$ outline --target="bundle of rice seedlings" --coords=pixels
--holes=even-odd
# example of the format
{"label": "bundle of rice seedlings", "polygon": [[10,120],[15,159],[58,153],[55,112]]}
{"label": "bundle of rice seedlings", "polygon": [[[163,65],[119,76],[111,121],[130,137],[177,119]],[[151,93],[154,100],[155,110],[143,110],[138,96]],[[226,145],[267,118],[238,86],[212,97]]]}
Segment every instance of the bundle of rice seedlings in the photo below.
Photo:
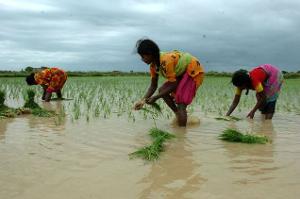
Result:
{"label": "bundle of rice seedlings", "polygon": [[53,111],[49,111],[42,108],[34,101],[35,95],[35,91],[30,89],[28,89],[27,92],[27,99],[26,97],[24,108],[28,108],[31,109],[31,113],[36,116],[41,117],[50,117],[55,115],[55,112]]}
{"label": "bundle of rice seedlings", "polygon": [[151,145],[143,147],[144,148],[139,149],[136,151],[130,154],[129,154],[131,158],[135,157],[139,157],[145,160],[151,161],[156,160],[158,159],[160,154],[163,150],[163,148],[162,143],[158,141],[154,141]]}
{"label": "bundle of rice seedlings", "polygon": [[0,111],[0,117],[3,118],[12,118],[16,117],[17,114],[15,113],[14,109],[13,109],[6,107],[7,108],[2,108]]}
{"label": "bundle of rice seedlings", "polygon": [[0,91],[0,108],[4,106],[5,98],[5,92],[1,90]]}
{"label": "bundle of rice seedlings", "polygon": [[156,111],[161,113],[162,112],[161,108],[157,103],[153,103],[152,105],[151,103],[152,108],[156,110]]}
{"label": "bundle of rice seedlings", "polygon": [[228,116],[224,117],[218,117],[214,118],[217,120],[230,121],[239,121],[242,119],[232,116]]}
{"label": "bundle of rice seedlings", "polygon": [[149,135],[154,139],[162,138],[164,141],[172,138],[175,138],[175,135],[169,133],[169,132],[161,130],[157,128],[153,128],[149,130]]}
{"label": "bundle of rice seedlings", "polygon": [[27,92],[27,100],[26,98],[25,103],[24,107],[26,108],[35,109],[39,108],[40,110],[41,108],[34,100],[35,95],[35,91],[34,91],[30,89],[28,89]]}
{"label": "bundle of rice seedlings", "polygon": [[142,110],[149,113],[157,115],[159,115],[157,114],[162,112],[161,107],[156,103],[152,103],[154,104],[150,104],[151,109],[147,108],[145,108],[145,107],[140,110]]}
{"label": "bundle of rice seedlings", "polygon": [[15,109],[9,107],[4,104],[6,95],[4,91],[1,90],[0,93],[0,118],[12,118],[16,116],[17,114]]}
{"label": "bundle of rice seedlings", "polygon": [[36,109],[32,109],[31,113],[35,116],[42,117],[51,117],[55,115],[56,115],[54,111],[50,111],[40,108],[34,108]]}
{"label": "bundle of rice seedlings", "polygon": [[153,141],[151,145],[143,147],[134,152],[128,155],[132,158],[137,157],[139,157],[145,160],[152,161],[156,160],[160,157],[160,153],[164,151],[164,145],[163,145],[165,141],[171,139],[175,137],[175,136],[167,132],[156,128],[152,128],[151,130],[150,128],[149,134],[151,137]]}
{"label": "bundle of rice seedlings", "polygon": [[260,144],[264,144],[270,141],[269,140],[266,136],[260,136],[248,134],[244,134],[234,129],[227,129],[223,131],[223,133],[218,137],[222,140],[223,140],[231,142],[238,142],[242,143],[255,144],[255,143]]}

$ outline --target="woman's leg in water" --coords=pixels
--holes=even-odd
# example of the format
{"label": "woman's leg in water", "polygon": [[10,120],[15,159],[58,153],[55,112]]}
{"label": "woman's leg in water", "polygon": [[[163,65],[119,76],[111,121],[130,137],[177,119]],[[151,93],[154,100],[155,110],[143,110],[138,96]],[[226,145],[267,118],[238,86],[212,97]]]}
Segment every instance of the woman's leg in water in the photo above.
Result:
{"label": "woman's leg in water", "polygon": [[186,112],[187,105],[183,104],[178,104],[177,109],[178,107],[177,115],[178,125],[184,127],[186,126],[187,122],[187,110]]}

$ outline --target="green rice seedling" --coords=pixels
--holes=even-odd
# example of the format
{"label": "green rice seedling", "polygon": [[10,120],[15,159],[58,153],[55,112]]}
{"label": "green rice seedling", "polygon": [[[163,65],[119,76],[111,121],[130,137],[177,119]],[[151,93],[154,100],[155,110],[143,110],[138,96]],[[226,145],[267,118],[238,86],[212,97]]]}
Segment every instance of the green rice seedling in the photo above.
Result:
{"label": "green rice seedling", "polygon": [[156,128],[153,128],[149,130],[149,134],[151,137],[153,141],[151,145],[143,147],[134,152],[130,154],[129,153],[130,158],[139,157],[145,160],[152,161],[156,160],[160,157],[160,153],[164,151],[164,145],[163,145],[165,141],[170,139],[175,138],[175,136],[167,132]]}
{"label": "green rice seedling", "polygon": [[30,89],[28,89],[27,92],[27,99],[26,97],[24,108],[28,108],[31,109],[31,113],[35,116],[42,117],[50,117],[55,115],[55,112],[53,111],[49,111],[42,108],[34,101],[35,95],[35,91]]}
{"label": "green rice seedling", "polygon": [[5,98],[5,92],[1,90],[0,91],[0,107],[3,107],[4,106]]}
{"label": "green rice seedling", "polygon": [[54,111],[50,111],[40,108],[34,108],[31,113],[35,116],[42,117],[51,117],[55,115],[55,112]]}
{"label": "green rice seedling", "polygon": [[94,110],[94,115],[96,118],[99,117],[101,112],[100,113],[100,108],[99,103],[97,103]]}
{"label": "green rice seedling", "polygon": [[222,140],[228,141],[231,142],[236,142],[252,144],[264,144],[270,141],[269,140],[266,136],[260,136],[248,134],[244,134],[234,129],[227,129],[223,131],[223,133],[218,137]]}
{"label": "green rice seedling", "polygon": [[161,107],[156,103],[152,103],[154,104],[150,104],[152,105],[150,106],[158,112],[161,113],[162,111]]}
{"label": "green rice seedling", "polygon": [[232,116],[228,116],[224,117],[218,117],[214,118],[217,120],[230,121],[239,121],[242,119]]}
{"label": "green rice seedling", "polygon": [[142,110],[149,113],[153,114],[157,114],[162,112],[161,107],[156,103],[152,103],[154,104],[150,104],[151,109],[147,108],[143,107],[145,108],[141,108],[141,110]]}
{"label": "green rice seedling", "polygon": [[2,106],[0,109],[0,118],[12,118],[16,117],[17,113],[16,113],[15,109],[10,108],[6,106]]}
{"label": "green rice seedling", "polygon": [[157,127],[156,122],[157,119],[159,115],[160,114],[162,113],[161,110],[160,106],[156,103],[155,103],[151,104],[151,106],[152,110],[144,107],[145,108],[140,109],[147,113],[151,114],[151,116],[154,122],[156,128]]}
{"label": "green rice seedling", "polygon": [[6,94],[5,92],[1,90],[0,93],[0,118],[12,118],[16,116],[17,114],[16,109],[11,108],[7,106],[4,104],[5,100]]}
{"label": "green rice seedling", "polygon": [[151,130],[150,128],[149,134],[153,139],[157,139],[157,138],[161,137],[165,140],[171,139],[176,137],[175,136],[175,135],[169,133],[169,132],[161,130],[157,128],[152,128]]}
{"label": "green rice seedling", "polygon": [[138,157],[139,157],[145,160],[152,161],[157,160],[159,158],[159,154],[163,151],[163,147],[161,143],[162,142],[157,141],[155,142],[154,142],[150,145],[142,148],[130,154],[129,154],[131,158]]}
{"label": "green rice seedling", "polygon": [[4,91],[0,91],[0,118],[12,118],[17,116],[18,115],[25,114],[29,114],[32,112],[27,108],[20,108],[14,109],[16,108],[11,108],[7,106],[4,104],[6,95]]}
{"label": "green rice seedling", "polygon": [[24,105],[25,108],[36,109],[41,107],[34,101],[35,94],[35,91],[30,89],[28,89],[27,92],[27,98]]}

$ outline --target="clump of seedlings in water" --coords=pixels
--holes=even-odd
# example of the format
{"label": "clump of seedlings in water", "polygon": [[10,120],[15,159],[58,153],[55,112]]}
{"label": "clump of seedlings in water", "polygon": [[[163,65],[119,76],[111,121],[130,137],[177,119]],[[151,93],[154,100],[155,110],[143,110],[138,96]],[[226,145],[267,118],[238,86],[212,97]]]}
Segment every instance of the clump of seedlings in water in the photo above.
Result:
{"label": "clump of seedlings in water", "polygon": [[156,128],[152,128],[151,130],[150,128],[149,134],[151,137],[153,141],[151,145],[141,148],[134,152],[130,154],[129,153],[130,158],[140,157],[141,158],[145,160],[152,161],[156,160],[160,157],[160,153],[164,151],[164,143],[165,141],[176,137],[173,135],[167,132]]}
{"label": "clump of seedlings in water", "polygon": [[27,92],[27,99],[26,97],[24,108],[28,108],[30,109],[32,114],[36,116],[43,117],[50,117],[55,115],[54,111],[49,111],[42,108],[34,101],[35,95],[35,91],[28,89]]}
{"label": "clump of seedlings in water", "polygon": [[165,131],[158,129],[156,124],[156,120],[158,116],[161,112],[161,107],[157,104],[155,103],[150,105],[152,109],[144,108],[141,109],[146,113],[150,113],[155,125],[155,128],[150,129],[149,134],[151,137],[153,141],[151,145],[143,147],[134,152],[128,155],[132,158],[135,157],[139,157],[145,160],[152,161],[159,159],[160,153],[164,151],[164,143],[165,141],[175,137],[175,136]]}
{"label": "clump of seedlings in water", "polygon": [[217,120],[230,121],[239,121],[242,119],[232,116],[228,116],[224,117],[218,117],[214,118]]}
{"label": "clump of seedlings in water", "polygon": [[222,140],[228,141],[231,142],[237,142],[251,144],[264,144],[270,141],[269,140],[266,136],[260,136],[248,134],[244,134],[234,129],[227,129],[223,131],[223,133],[218,137]]}
{"label": "clump of seedlings in water", "polygon": [[36,109],[41,107],[34,101],[35,96],[35,92],[32,90],[28,89],[27,92],[27,98],[24,105],[25,108]]}
{"label": "clump of seedlings in water", "polygon": [[0,115],[2,118],[9,117],[8,114],[9,108],[4,104],[5,100],[5,93],[4,91],[0,91]]}
{"label": "clump of seedlings in water", "polygon": [[21,108],[16,109],[12,108],[9,107],[4,104],[6,95],[4,91],[0,91],[0,118],[12,118],[18,116],[16,115],[27,114],[28,112],[28,110]]}

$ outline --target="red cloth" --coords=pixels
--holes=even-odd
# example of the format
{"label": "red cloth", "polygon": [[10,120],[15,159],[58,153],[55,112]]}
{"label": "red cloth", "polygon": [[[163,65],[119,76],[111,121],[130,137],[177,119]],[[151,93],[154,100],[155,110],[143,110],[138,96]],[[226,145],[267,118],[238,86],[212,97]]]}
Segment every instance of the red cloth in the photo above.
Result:
{"label": "red cloth", "polygon": [[254,89],[258,92],[261,92],[263,82],[266,80],[268,76],[267,75],[265,71],[261,68],[256,68],[249,72],[249,74],[250,76],[253,89]]}
{"label": "red cloth", "polygon": [[192,77],[191,78],[187,72],[186,72],[183,77],[180,81],[178,86],[176,90],[175,96],[175,100],[177,104],[183,104],[187,105],[191,104],[192,101],[195,96],[196,92],[197,89],[196,84]]}

